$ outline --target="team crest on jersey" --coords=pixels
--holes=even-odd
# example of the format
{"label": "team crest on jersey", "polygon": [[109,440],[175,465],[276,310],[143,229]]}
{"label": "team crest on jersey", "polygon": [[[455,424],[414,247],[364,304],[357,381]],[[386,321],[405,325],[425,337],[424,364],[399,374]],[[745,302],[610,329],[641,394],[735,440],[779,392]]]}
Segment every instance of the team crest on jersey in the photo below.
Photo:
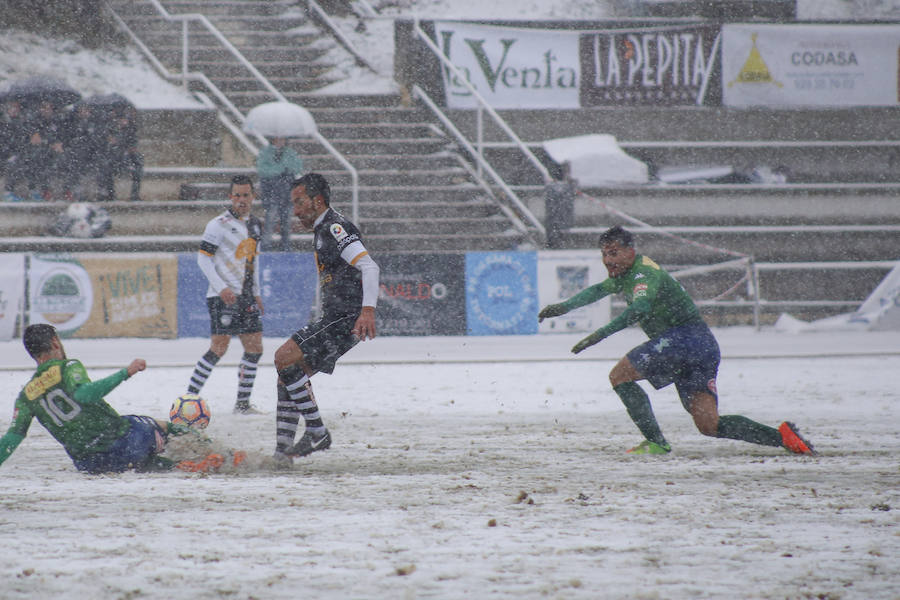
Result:
{"label": "team crest on jersey", "polygon": [[635,298],[639,297],[643,297],[647,295],[647,291],[648,287],[647,284],[636,284],[633,290],[633,295]]}
{"label": "team crest on jersey", "polygon": [[335,223],[330,226],[330,231],[333,236],[337,242],[340,242],[346,238],[348,234],[340,224]]}

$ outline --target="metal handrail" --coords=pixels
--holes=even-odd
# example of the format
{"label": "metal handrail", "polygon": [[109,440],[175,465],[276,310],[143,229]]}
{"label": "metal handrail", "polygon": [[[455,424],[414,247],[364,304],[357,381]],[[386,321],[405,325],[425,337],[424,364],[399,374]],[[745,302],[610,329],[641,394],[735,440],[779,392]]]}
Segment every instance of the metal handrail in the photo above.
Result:
{"label": "metal handrail", "polygon": [[553,180],[548,170],[511,128],[490,105],[469,81],[461,71],[442,53],[440,49],[421,27],[417,17],[414,21],[414,30],[416,34],[432,52],[458,79],[468,90],[478,102],[477,114],[479,147],[482,139],[482,111],[487,112],[494,120],[497,125],[512,139],[515,144],[542,175],[545,185]]}
{"label": "metal handrail", "polygon": [[367,68],[374,73],[378,75],[378,72],[362,55],[355,47],[349,39],[338,27],[316,0],[306,0],[307,7],[310,12],[314,13],[316,17],[330,29],[339,42],[354,58],[355,62],[359,65]]}
{"label": "metal handrail", "polygon": [[[545,228],[502,178],[487,161],[472,145],[452,122],[440,109],[420,86],[414,84],[412,90],[413,96],[417,97],[423,101],[427,106],[474,159],[480,167],[484,169],[521,212],[543,236],[547,236]],[[527,228],[517,219],[513,222],[521,232],[528,233]]]}
{"label": "metal handrail", "polygon": [[[229,111],[242,126],[246,120],[245,116],[205,74],[188,71],[189,42],[188,37],[188,22],[193,21],[200,22],[278,101],[289,102],[287,98],[235,48],[203,14],[194,13],[171,15],[158,0],[149,0],[163,18],[168,21],[182,22],[182,71],[180,75],[173,74],[157,59],[153,53],[115,12],[107,6],[117,23],[137,45],[161,75],[167,79],[180,79],[186,88],[188,81],[197,81],[204,85]],[[352,184],[352,218],[355,223],[359,223],[359,207],[358,197],[359,179],[358,172],[346,158],[331,145],[332,144],[317,131],[311,136],[318,142],[350,172]],[[258,154],[259,149],[251,145],[247,148],[255,155]],[[260,141],[266,142],[261,136],[256,136]],[[238,137],[246,144],[247,139]]]}

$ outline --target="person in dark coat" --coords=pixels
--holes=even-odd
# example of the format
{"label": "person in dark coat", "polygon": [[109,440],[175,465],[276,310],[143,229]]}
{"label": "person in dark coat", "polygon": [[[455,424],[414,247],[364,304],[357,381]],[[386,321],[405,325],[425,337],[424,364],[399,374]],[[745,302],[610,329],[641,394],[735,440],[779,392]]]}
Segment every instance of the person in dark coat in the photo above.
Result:
{"label": "person in dark coat", "polygon": [[51,182],[59,179],[62,175],[60,170],[64,148],[65,112],[55,106],[52,101],[42,100],[31,110],[26,110],[21,132],[20,146],[13,159],[8,162],[6,190],[15,195],[15,187],[24,181],[28,189],[26,200],[39,201],[51,199]]}
{"label": "person in dark coat", "polygon": [[140,201],[140,190],[143,173],[143,156],[138,150],[138,132],[137,111],[131,106],[115,108],[105,134],[105,139],[99,150],[96,162],[98,170],[98,199],[104,201],[116,200],[114,181],[116,175],[127,171],[131,178],[131,186],[130,201]]}
{"label": "person in dark coat", "polygon": [[95,110],[88,102],[78,102],[70,114],[66,125],[64,151],[62,159],[65,184],[75,200],[84,201],[88,199],[84,187],[84,179],[92,175],[96,176],[96,164],[106,133],[106,123],[99,111]]}

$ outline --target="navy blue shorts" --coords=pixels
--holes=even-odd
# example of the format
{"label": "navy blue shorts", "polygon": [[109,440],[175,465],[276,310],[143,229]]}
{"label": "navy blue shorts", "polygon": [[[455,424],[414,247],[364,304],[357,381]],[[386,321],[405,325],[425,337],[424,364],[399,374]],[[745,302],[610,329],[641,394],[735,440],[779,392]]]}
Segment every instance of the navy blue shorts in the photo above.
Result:
{"label": "navy blue shorts", "polygon": [[660,336],[632,349],[627,355],[628,359],[656,390],[675,382],[681,402],[686,409],[690,411],[690,396],[698,391],[710,393],[717,398],[716,383],[717,370],[721,359],[719,346],[708,326],[703,321],[697,321],[667,330]]}
{"label": "navy blue shorts", "polygon": [[341,317],[324,317],[311,323],[293,334],[291,338],[298,346],[303,353],[305,364],[314,372],[332,373],[337,360],[360,341],[352,332],[357,316],[343,316]]}
{"label": "navy blue shorts", "polygon": [[124,415],[123,418],[129,421],[131,425],[129,431],[115,442],[107,451],[92,454],[80,460],[73,461],[79,471],[91,473],[122,472],[131,469],[140,469],[148,460],[151,456],[159,452],[164,448],[165,440],[154,419],[148,416]]}
{"label": "navy blue shorts", "polygon": [[210,317],[210,325],[211,335],[235,335],[262,332],[262,325],[259,309],[255,301],[247,301],[240,299],[229,307],[220,297],[207,297],[207,304]]}

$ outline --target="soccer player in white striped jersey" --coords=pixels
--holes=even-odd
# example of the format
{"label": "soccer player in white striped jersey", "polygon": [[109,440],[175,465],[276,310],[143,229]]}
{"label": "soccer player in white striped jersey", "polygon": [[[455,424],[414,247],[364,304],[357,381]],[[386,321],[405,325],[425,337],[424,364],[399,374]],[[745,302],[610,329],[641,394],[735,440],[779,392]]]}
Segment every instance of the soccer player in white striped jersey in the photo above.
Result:
{"label": "soccer player in white striped jersey", "polygon": [[[274,458],[278,464],[288,465],[293,458],[329,448],[331,444],[331,435],[321,419],[309,377],[318,372],[332,373],[337,360],[360,341],[376,337],[375,309],[379,288],[380,269],[363,244],[359,230],[352,222],[330,207],[330,188],[325,178],[317,173],[310,173],[293,181],[291,195],[295,214],[305,228],[312,230],[322,304],[322,316],[294,333],[275,353],[275,365],[279,376],[276,424],[276,447]],[[301,416],[306,424],[304,432],[295,444],[294,439]]]}
{"label": "soccer player in white striped jersey", "polygon": [[206,297],[210,318],[211,340],[210,348],[196,364],[187,388],[188,393],[199,394],[216,364],[227,350],[232,336],[238,335],[244,350],[239,366],[237,395],[234,412],[240,414],[259,413],[249,401],[262,351],[262,323],[263,305],[260,295],[259,270],[259,246],[262,229],[262,222],[251,214],[255,193],[252,179],[243,175],[232,177],[229,193],[231,207],[208,223],[203,234],[197,258],[198,264],[209,282]]}

